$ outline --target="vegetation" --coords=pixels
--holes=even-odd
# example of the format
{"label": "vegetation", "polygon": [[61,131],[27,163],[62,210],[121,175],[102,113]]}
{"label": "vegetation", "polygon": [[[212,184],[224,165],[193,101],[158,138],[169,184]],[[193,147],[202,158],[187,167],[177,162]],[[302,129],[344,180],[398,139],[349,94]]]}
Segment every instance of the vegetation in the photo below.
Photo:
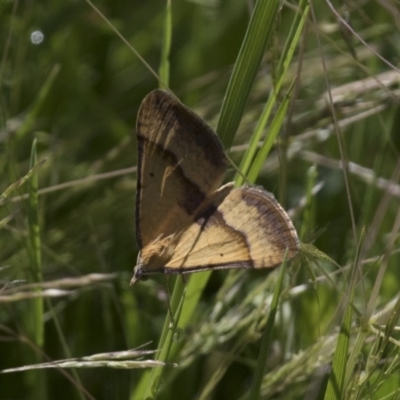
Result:
{"label": "vegetation", "polygon": [[[400,72],[398,68],[400,13],[394,2],[353,2],[339,9],[329,2],[308,2],[240,1],[119,2],[104,0],[92,4],[89,0],[62,2],[1,2],[0,122],[1,167],[0,198],[0,370],[43,364],[46,368],[0,374],[0,399],[305,399],[400,399],[399,353],[399,261],[400,197],[399,119]],[[217,130],[241,174],[232,167],[226,180],[255,182],[272,192],[290,213],[303,243],[299,257],[274,271],[219,271],[194,274],[187,279],[160,276],[129,286],[138,251],[135,238],[136,141],[134,131],[137,110],[143,97],[154,88],[165,85]]]}

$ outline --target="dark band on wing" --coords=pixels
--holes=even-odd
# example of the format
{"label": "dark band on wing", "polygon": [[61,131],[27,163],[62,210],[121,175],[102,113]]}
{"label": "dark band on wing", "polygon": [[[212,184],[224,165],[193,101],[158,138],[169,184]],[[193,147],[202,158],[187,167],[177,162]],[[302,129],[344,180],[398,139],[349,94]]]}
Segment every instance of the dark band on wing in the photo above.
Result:
{"label": "dark band on wing", "polygon": [[[211,205],[206,209],[199,214],[196,218],[196,222],[201,226],[201,232],[202,234],[213,227],[213,226],[217,226],[227,232],[226,237],[234,237],[238,239],[238,241],[243,243],[243,247],[246,248],[248,253],[245,261],[238,261],[238,264],[242,265],[241,267],[230,267],[233,268],[254,268],[254,264],[252,260],[251,253],[251,247],[247,239],[247,235],[243,231],[239,230],[228,224],[224,218],[223,213],[219,211],[215,205]],[[223,265],[231,265],[232,264],[220,262],[222,263],[214,268],[229,268]],[[224,256],[221,249],[221,251],[219,254],[222,260]],[[247,263],[247,266],[243,266],[243,263]],[[201,267],[197,267],[194,269],[201,269]]]}
{"label": "dark band on wing", "polygon": [[[174,153],[153,142],[149,141],[147,137],[138,135],[138,142],[142,152],[147,143],[155,149],[151,151],[153,157],[162,157],[156,153],[162,154],[163,159],[168,159],[168,164],[171,166],[172,174],[174,174],[174,179],[181,181],[181,187],[185,187],[185,196],[181,199],[177,199],[179,206],[183,208],[188,215],[193,215],[206,198],[206,194],[194,183],[190,179],[186,177]],[[137,185],[137,199],[138,203],[137,210],[140,210],[140,201],[141,197],[140,194],[142,187],[141,181],[142,181],[140,174]],[[154,176],[152,171],[150,171],[150,176],[146,177],[150,182]],[[142,174],[142,164],[140,161],[138,172]]]}
{"label": "dark band on wing", "polygon": [[[287,247],[291,252],[299,250],[299,243],[296,232],[290,219],[284,210],[277,201],[273,195],[254,186],[247,186],[240,188],[243,201],[250,207],[254,207],[258,210],[260,217],[266,222],[261,225],[271,241],[278,247],[282,248],[284,251]],[[271,208],[271,202],[275,206]]]}

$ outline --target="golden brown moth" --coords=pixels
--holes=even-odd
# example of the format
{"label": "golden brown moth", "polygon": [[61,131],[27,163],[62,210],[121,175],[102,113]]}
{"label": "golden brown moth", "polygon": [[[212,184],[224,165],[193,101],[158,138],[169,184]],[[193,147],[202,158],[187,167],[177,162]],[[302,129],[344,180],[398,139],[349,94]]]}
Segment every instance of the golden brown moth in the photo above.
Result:
{"label": "golden brown moth", "polygon": [[219,138],[201,118],[166,92],[154,89],[142,102],[137,118],[138,164],[136,212],[136,228],[137,240],[140,251],[131,284],[145,276],[156,273],[177,274],[213,269],[242,268],[272,268],[282,263],[287,249],[287,259],[294,257],[299,251],[298,236],[288,215],[271,194],[257,186],[245,186],[235,189],[232,182],[221,186],[228,162]]}

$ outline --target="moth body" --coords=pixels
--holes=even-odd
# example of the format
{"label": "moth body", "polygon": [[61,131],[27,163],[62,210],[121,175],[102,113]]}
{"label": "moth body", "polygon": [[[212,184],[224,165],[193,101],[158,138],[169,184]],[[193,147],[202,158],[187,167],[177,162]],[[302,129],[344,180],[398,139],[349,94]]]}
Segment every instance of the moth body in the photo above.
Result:
{"label": "moth body", "polygon": [[140,251],[132,280],[132,284],[148,275],[156,273],[175,274],[187,273],[211,269],[244,268],[272,268],[282,263],[286,255],[289,260],[299,252],[299,242],[296,231],[288,215],[271,194],[259,187],[251,185],[235,188],[233,182],[221,186],[228,162],[218,137],[200,118],[166,92],[155,90],[144,99],[138,114],[137,130],[138,144],[138,168],[136,214],[136,227],[138,246]]}

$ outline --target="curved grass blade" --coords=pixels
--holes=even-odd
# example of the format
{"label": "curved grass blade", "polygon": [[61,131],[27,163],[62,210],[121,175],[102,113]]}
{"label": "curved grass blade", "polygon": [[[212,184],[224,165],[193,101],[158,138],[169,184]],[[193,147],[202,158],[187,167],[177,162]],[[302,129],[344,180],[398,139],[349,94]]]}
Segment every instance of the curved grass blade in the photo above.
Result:
{"label": "curved grass blade", "polygon": [[242,174],[237,174],[235,178],[237,185],[243,184],[246,175],[251,167],[251,164],[257,151],[257,147],[276,102],[277,96],[280,92],[283,82],[300,38],[309,9],[309,4],[307,0],[302,0],[299,6],[299,11],[296,15],[289,35],[282,53],[282,55],[277,67],[277,75],[276,82],[266,104],[252,136],[250,142],[249,146],[243,158],[239,168]]}

